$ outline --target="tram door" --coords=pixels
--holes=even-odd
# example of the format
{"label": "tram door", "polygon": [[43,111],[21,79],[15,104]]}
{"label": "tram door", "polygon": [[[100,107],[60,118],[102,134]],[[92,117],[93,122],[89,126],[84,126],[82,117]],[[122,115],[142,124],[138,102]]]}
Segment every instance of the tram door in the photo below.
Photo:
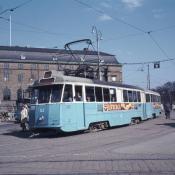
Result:
{"label": "tram door", "polygon": [[75,109],[76,113],[77,125],[78,129],[81,129],[85,127],[85,121],[84,102],[83,87],[80,85],[75,85],[74,88],[74,93],[75,97],[74,95]]}
{"label": "tram door", "polygon": [[67,130],[72,131],[73,131],[85,128],[84,127],[84,108],[82,92],[82,86],[77,85],[73,86],[72,84],[66,84],[64,88],[63,101],[62,109],[62,113],[64,117],[62,119],[63,124],[66,128]]}
{"label": "tram door", "polygon": [[147,113],[146,112],[147,108],[146,110],[146,104],[145,93],[143,92],[141,92],[141,100],[143,107],[143,119],[146,119],[147,117]]}

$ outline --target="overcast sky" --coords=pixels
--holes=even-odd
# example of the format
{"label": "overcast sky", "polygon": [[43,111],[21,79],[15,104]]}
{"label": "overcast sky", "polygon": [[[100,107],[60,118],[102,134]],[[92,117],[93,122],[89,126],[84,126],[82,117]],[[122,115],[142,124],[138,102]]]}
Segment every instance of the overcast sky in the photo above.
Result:
{"label": "overcast sky", "polygon": [[[50,48],[57,47],[61,49],[63,48],[65,43],[75,40],[86,38],[90,38],[96,46],[95,36],[92,32],[92,26],[96,26],[97,30],[101,32],[102,38],[99,45],[100,51],[106,52],[115,55],[117,59],[120,63],[141,63],[158,61],[171,59],[175,59],[175,4],[175,0],[0,0],[0,30],[0,45],[9,45],[9,22],[8,20],[11,13],[12,25],[12,45],[15,46],[45,47]],[[160,69],[154,69],[152,62],[150,65],[151,88],[152,88],[162,85],[168,81],[175,81],[175,60],[160,63]],[[123,65],[123,79],[124,83],[142,86],[140,87],[147,88],[147,64],[141,64],[137,65]],[[83,45],[79,45],[74,49],[86,47]],[[16,9],[12,12],[8,11],[12,8]]]}

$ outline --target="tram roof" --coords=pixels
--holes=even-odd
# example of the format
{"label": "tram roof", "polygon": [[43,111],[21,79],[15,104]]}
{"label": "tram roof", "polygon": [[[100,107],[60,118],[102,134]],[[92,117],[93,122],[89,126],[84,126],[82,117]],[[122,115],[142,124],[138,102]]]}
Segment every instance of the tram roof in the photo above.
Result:
{"label": "tram roof", "polygon": [[[110,82],[102,81],[95,79],[82,78],[82,77],[67,76],[63,75],[63,73],[56,71],[49,71],[45,73],[51,72],[51,74],[50,78],[54,78],[54,80],[53,84],[64,83],[66,83],[71,82],[69,83],[79,82],[85,84],[92,84],[108,86],[112,86],[131,89],[136,89],[144,91],[144,89],[140,88],[141,87],[125,84],[113,82]],[[44,79],[40,79],[40,81],[35,84],[33,85],[35,86],[39,86],[44,84],[40,83],[43,81],[41,80],[46,80],[48,79],[46,78],[42,78]],[[47,85],[47,80],[46,82]]]}
{"label": "tram roof", "polygon": [[145,93],[153,94],[157,95],[161,95],[159,93],[151,90],[145,90]]}

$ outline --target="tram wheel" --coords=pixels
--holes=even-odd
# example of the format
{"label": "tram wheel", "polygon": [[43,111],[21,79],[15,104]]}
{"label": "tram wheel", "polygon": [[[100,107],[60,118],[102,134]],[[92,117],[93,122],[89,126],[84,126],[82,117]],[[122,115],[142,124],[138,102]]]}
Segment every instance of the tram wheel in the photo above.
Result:
{"label": "tram wheel", "polygon": [[94,132],[107,129],[109,128],[109,125],[107,121],[102,122],[92,123],[89,125],[89,130],[90,132]]}

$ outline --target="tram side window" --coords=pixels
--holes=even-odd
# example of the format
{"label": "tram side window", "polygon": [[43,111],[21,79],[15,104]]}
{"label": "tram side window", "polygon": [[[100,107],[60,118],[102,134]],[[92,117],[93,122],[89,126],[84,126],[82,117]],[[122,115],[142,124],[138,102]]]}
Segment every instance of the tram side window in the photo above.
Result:
{"label": "tram side window", "polygon": [[87,86],[85,87],[86,95],[86,101],[89,102],[94,102],[95,100],[94,87]]}
{"label": "tram side window", "polygon": [[116,89],[112,88],[110,90],[110,96],[111,102],[116,102],[117,101],[116,96]]}
{"label": "tram side window", "polygon": [[82,101],[83,100],[82,91],[82,86],[77,86],[76,84],[75,89],[75,95],[74,100],[77,101]]}
{"label": "tram side window", "polygon": [[110,102],[110,96],[109,89],[107,88],[103,88],[103,96],[104,102]]}
{"label": "tram side window", "polygon": [[128,91],[128,96],[129,102],[133,102],[133,95],[132,91]]}
{"label": "tram side window", "polygon": [[146,102],[150,102],[150,94],[146,94]]}
{"label": "tram side window", "polygon": [[155,95],[155,102],[158,102],[158,97],[159,96]]}
{"label": "tram side window", "polygon": [[133,91],[133,102],[137,102],[138,100],[137,96],[137,92],[135,91]]}
{"label": "tram side window", "polygon": [[57,85],[52,87],[52,91],[51,102],[60,102],[61,98],[62,91],[63,85]]}
{"label": "tram side window", "polygon": [[156,95],[153,95],[153,102],[157,102]]}
{"label": "tram side window", "polygon": [[153,99],[153,95],[151,93],[150,98],[150,102],[151,102],[155,101]]}
{"label": "tram side window", "polygon": [[162,97],[158,96],[158,102],[161,102],[161,98]]}
{"label": "tram side window", "polygon": [[63,98],[63,102],[72,102],[73,100],[72,86],[73,85],[65,85]]}
{"label": "tram side window", "polygon": [[158,102],[158,97],[159,96],[155,95],[155,102]]}
{"label": "tram side window", "polygon": [[103,101],[102,94],[102,88],[100,87],[95,87],[95,91],[96,101],[98,102],[102,102]]}
{"label": "tram side window", "polygon": [[127,90],[123,90],[123,100],[124,102],[128,102],[128,95]]}
{"label": "tram side window", "polygon": [[137,91],[137,94],[138,102],[141,102],[141,96],[139,91]]}

